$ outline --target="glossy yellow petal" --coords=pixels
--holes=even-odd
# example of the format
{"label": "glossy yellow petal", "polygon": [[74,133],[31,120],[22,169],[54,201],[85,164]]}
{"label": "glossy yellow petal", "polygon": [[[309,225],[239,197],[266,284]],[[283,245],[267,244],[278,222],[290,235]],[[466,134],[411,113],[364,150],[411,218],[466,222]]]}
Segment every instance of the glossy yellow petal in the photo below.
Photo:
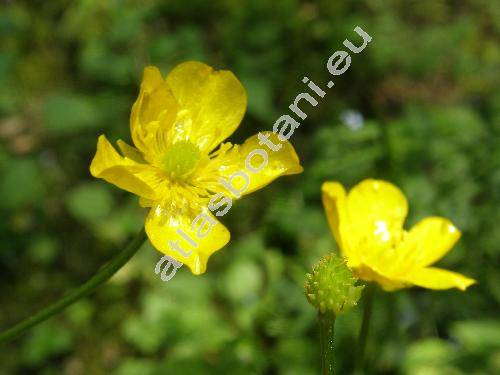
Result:
{"label": "glossy yellow petal", "polygon": [[401,289],[410,286],[408,283],[391,277],[385,276],[377,272],[371,268],[365,265],[361,264],[361,265],[352,269],[354,273],[358,278],[367,282],[376,282],[381,286],[383,290],[388,291],[393,291]]}
{"label": "glossy yellow petal", "polygon": [[176,126],[172,131],[176,133],[169,138],[174,140],[189,140],[198,146],[203,153],[208,153],[216,147],[225,139],[230,136],[239,125],[246,108],[246,91],[236,77],[229,71],[216,71],[207,65],[199,62],[189,61],[176,66],[168,75],[166,81],[180,107],[179,115],[176,120]]}
{"label": "glossy yellow petal", "polygon": [[125,142],[119,139],[117,142],[117,144],[123,156],[128,158],[138,163],[145,163],[143,156],[139,150],[134,147],[129,145]]}
{"label": "glossy yellow petal", "polygon": [[177,115],[178,109],[178,105],[160,72],[157,67],[147,66],[144,70],[139,96],[132,108],[130,120],[130,125],[132,138],[135,145],[144,155],[158,155],[167,145],[167,134],[173,125]]}
{"label": "glossy yellow petal", "polygon": [[[103,179],[140,196],[140,206],[151,208],[145,224],[146,231],[152,243],[158,250],[187,265],[195,275],[205,272],[208,258],[228,242],[230,236],[228,230],[216,220],[206,206],[211,194],[221,192],[221,181],[230,180],[233,173],[243,171],[249,175],[248,185],[243,193],[247,194],[268,184],[279,176],[303,172],[294,149],[288,142],[280,143],[274,133],[266,133],[271,143],[280,145],[279,149],[271,150],[268,143],[261,147],[258,136],[251,137],[242,146],[223,145],[215,152],[211,152],[238,127],[246,108],[246,94],[242,85],[230,71],[215,71],[207,65],[195,61],[177,65],[165,80],[158,69],[154,67],[145,68],[138,98],[131,109],[130,128],[134,147],[118,140],[121,156],[103,135],[99,138],[97,152],[90,166],[92,175]],[[257,150],[262,160],[249,163],[247,158]]]}
{"label": "glossy yellow petal", "polygon": [[476,282],[477,281],[457,273],[437,268],[428,267],[415,270],[406,276],[404,281],[422,287],[430,289],[440,290],[453,288],[457,288],[463,291]]}
{"label": "glossy yellow petal", "polygon": [[347,199],[348,215],[354,241],[361,247],[368,241],[372,247],[383,249],[390,247],[399,241],[403,231],[403,223],[406,217],[408,210],[408,205],[405,197],[401,191],[394,185],[382,180],[368,179],[363,181],[350,190]]}
{"label": "glossy yellow petal", "polygon": [[348,266],[353,267],[359,265],[359,258],[357,254],[356,249],[350,246],[350,227],[348,218],[346,192],[344,188],[340,183],[334,182],[325,182],[322,186],[322,201],[330,228],[339,247],[343,254],[347,258]]}
{"label": "glossy yellow petal", "polygon": [[152,199],[156,199],[156,194],[153,187],[150,183],[150,167],[144,164],[140,164],[126,157],[120,156],[103,134],[98,138],[97,151],[92,161],[90,168],[90,172],[94,177],[101,178],[123,189],[133,193],[141,197]]}
{"label": "glossy yellow petal", "polygon": [[149,208],[154,206],[155,205],[155,201],[153,200],[141,197],[140,196],[139,202],[140,206],[145,208]]}
{"label": "glossy yellow petal", "polygon": [[430,217],[422,220],[412,227],[405,239],[398,250],[406,255],[410,259],[412,264],[417,268],[425,267],[432,264],[442,258],[450,251],[461,236],[460,232],[448,219],[440,217]]}
{"label": "glossy yellow petal", "polygon": [[[157,205],[152,207],[146,220],[145,227],[146,232],[153,246],[161,252],[187,265],[193,274],[198,275],[205,272],[208,258],[216,251],[226,245],[230,238],[230,234],[226,227],[216,220],[209,210],[205,207],[199,207],[195,209],[183,207],[179,207],[175,210],[167,210]],[[196,220],[195,224],[193,227],[193,220]]]}
{"label": "glossy yellow petal", "polygon": [[455,287],[464,290],[476,281],[457,273],[436,268],[425,268],[445,255],[453,246],[460,237],[460,233],[449,220],[438,217],[430,217],[421,221],[408,232],[404,231],[403,225],[408,209],[408,204],[402,192],[395,186],[385,181],[369,179],[362,182],[353,188],[346,197],[344,188],[339,183],[327,182],[322,187],[323,201],[330,226],[338,243],[357,277],[366,281],[376,281],[385,291],[392,291],[415,285],[431,289],[447,289]]}
{"label": "glossy yellow petal", "polygon": [[[278,151],[272,151],[264,145],[260,145],[258,135],[251,136],[241,145],[235,145],[229,149],[230,145],[224,144],[200,174],[200,184],[206,186],[208,190],[219,192],[225,186],[232,186],[226,190],[229,195],[236,198],[253,192],[264,187],[280,176],[302,173],[303,169],[292,145],[288,142],[280,142],[276,134],[272,132],[261,132],[276,145],[282,145]],[[216,180],[210,176],[217,176]]]}

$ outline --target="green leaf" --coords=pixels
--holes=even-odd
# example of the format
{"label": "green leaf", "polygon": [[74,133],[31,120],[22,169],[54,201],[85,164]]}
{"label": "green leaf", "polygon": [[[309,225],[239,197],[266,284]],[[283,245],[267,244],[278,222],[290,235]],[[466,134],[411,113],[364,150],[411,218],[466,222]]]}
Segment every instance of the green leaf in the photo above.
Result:
{"label": "green leaf", "polygon": [[100,182],[92,182],[79,185],[79,186],[69,192],[66,198],[66,206],[70,213],[76,218],[84,222],[91,223],[95,223],[100,220],[106,218],[111,212],[113,205],[113,197],[107,188]]}
{"label": "green leaf", "polygon": [[35,205],[40,204],[43,198],[44,190],[43,182],[38,164],[32,159],[14,159],[5,161],[0,182],[0,197],[1,195],[0,205],[9,208],[14,208],[19,206],[32,204]]}
{"label": "green leaf", "polygon": [[442,340],[434,338],[429,339],[425,339],[410,345],[406,352],[404,362],[404,366],[407,370],[407,373],[415,373],[423,368],[429,369],[429,373],[433,375],[435,370],[450,363],[456,355],[456,353],[450,344]]}
{"label": "green leaf", "polygon": [[71,348],[73,340],[72,335],[70,331],[61,329],[53,322],[45,322],[39,326],[35,327],[30,334],[26,343],[23,348],[23,362],[30,364],[39,364],[46,359],[64,352]]}
{"label": "green leaf", "polygon": [[472,351],[477,352],[489,350],[500,350],[500,322],[492,320],[478,320],[476,321],[465,321],[456,323],[452,328],[452,335],[463,345],[469,350]]}
{"label": "green leaf", "polygon": [[90,100],[88,96],[68,93],[69,94],[58,94],[51,97],[44,103],[43,112],[43,120],[44,126],[47,132],[52,135],[73,134],[83,130],[99,127],[101,115],[96,105]]}
{"label": "green leaf", "polygon": [[52,263],[55,259],[57,254],[57,248],[58,250],[57,242],[54,238],[46,235],[42,235],[34,238],[30,247],[29,248],[29,254],[31,259],[40,264],[44,265],[48,265]]}

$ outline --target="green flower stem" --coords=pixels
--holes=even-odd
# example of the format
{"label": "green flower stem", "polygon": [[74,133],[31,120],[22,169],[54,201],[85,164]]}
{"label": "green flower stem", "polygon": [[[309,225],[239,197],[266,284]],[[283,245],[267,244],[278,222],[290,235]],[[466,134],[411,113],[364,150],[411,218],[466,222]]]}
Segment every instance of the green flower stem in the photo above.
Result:
{"label": "green flower stem", "polygon": [[324,313],[319,312],[318,317],[320,329],[321,360],[322,362],[322,375],[330,375],[334,374],[334,335],[335,315],[331,313]]}
{"label": "green flower stem", "polygon": [[147,238],[143,228],[121,253],[118,254],[106,265],[90,279],[79,287],[56,302],[0,334],[0,344],[4,343],[13,339],[22,333],[53,316],[80,299],[87,296],[91,293],[98,287],[110,278],[127,263],[140,248]]}
{"label": "green flower stem", "polygon": [[365,355],[367,340],[369,329],[373,306],[374,295],[375,291],[375,286],[376,285],[372,284],[367,285],[364,297],[364,303],[362,323],[358,339],[357,351],[356,368],[356,374],[362,374],[365,366]]}

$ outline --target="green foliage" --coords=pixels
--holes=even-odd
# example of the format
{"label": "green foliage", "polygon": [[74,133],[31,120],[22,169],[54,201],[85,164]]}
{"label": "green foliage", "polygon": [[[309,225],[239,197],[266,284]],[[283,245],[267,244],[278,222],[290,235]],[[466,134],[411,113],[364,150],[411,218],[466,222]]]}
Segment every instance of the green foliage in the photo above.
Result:
{"label": "green foliage", "polygon": [[63,95],[56,95],[47,99],[44,105],[43,114],[43,122],[47,131],[49,134],[58,135],[70,133],[78,133],[90,127],[95,127],[99,125],[99,111],[88,97],[81,95],[76,95],[67,94]]}
{"label": "green foliage", "polygon": [[44,188],[42,179],[40,169],[36,161],[30,158],[19,158],[17,159],[11,159],[4,161],[0,167],[2,171],[2,178],[0,184],[0,193],[3,198],[0,204],[7,208],[19,208],[20,206],[35,205],[42,199],[44,192]]}
{"label": "green foliage", "polygon": [[26,343],[23,349],[23,362],[24,362],[30,365],[41,365],[46,360],[52,356],[55,356],[65,352],[71,347],[73,339],[72,338],[73,334],[66,330],[59,330],[52,322],[47,322],[33,329],[26,341]]}
{"label": "green foliage", "polygon": [[[231,230],[231,243],[211,258],[206,275],[193,277],[184,266],[170,282],[163,284],[153,268],[162,255],[146,245],[128,265],[94,295],[0,350],[0,374],[211,374],[318,374],[319,354],[315,313],[301,292],[305,274],[319,258],[336,248],[320,203],[320,183],[331,179],[351,186],[366,177],[385,178],[399,185],[408,197],[411,209],[408,225],[428,215],[446,215],[464,232],[459,245],[439,263],[480,281],[464,294],[457,291],[435,292],[413,289],[390,294],[377,291],[367,357],[372,374],[491,374],[500,372],[498,305],[500,297],[498,208],[500,204],[500,93],[499,2],[484,0],[364,1],[224,1],[55,0],[42,2],[12,1],[0,4],[0,279],[0,329],[7,327],[53,301],[94,273],[143,225],[145,212],[134,197],[91,177],[88,170],[99,134],[130,142],[128,118],[144,66],[154,63],[166,74],[177,63],[196,58],[216,67],[233,71],[248,91],[248,109],[242,125],[229,140],[239,142],[261,130],[269,130],[305,85],[300,81],[305,75],[322,87],[330,78],[324,64],[346,38],[355,41],[354,26],[362,26],[374,39],[362,53],[352,56],[352,65],[295,131],[292,141],[306,171],[301,175],[283,178],[238,202],[222,220]],[[356,308],[337,319],[338,373],[352,373],[360,311]],[[349,111],[362,115],[365,121],[355,127],[344,116]]]}
{"label": "green foliage", "polygon": [[73,189],[68,194],[66,200],[67,208],[74,217],[84,222],[90,222],[88,223],[98,222],[105,218],[111,213],[113,206],[113,197],[106,186],[96,181],[88,183],[84,183]]}

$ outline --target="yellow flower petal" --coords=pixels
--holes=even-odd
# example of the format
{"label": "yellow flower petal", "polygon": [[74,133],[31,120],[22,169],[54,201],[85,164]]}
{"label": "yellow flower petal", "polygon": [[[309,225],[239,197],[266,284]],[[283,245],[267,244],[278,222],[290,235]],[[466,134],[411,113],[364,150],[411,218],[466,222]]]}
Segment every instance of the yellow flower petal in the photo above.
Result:
{"label": "yellow flower petal", "polygon": [[410,258],[412,263],[418,268],[427,266],[437,261],[446,255],[450,251],[461,236],[460,232],[448,219],[439,217],[430,217],[422,220],[412,227],[398,251],[405,253]]}
{"label": "yellow flower petal", "polygon": [[457,288],[463,291],[476,282],[477,281],[457,273],[437,268],[428,267],[415,270],[405,277],[405,281],[418,286],[430,289],[440,290],[453,288]]}
{"label": "yellow flower petal", "polygon": [[155,205],[155,202],[153,200],[141,197],[139,199],[139,203],[141,207],[145,208],[149,208]]}
{"label": "yellow flower petal", "polygon": [[[161,252],[187,265],[193,274],[198,275],[205,272],[208,259],[214,252],[226,245],[230,238],[230,233],[211,213],[206,207],[198,207],[198,209],[185,208],[179,207],[178,210],[166,210],[157,204],[156,206],[152,207],[146,220],[145,227],[146,232],[153,246]],[[199,218],[193,228],[193,220],[198,217]],[[188,241],[181,232],[190,237]],[[195,247],[191,241],[194,241]]]}
{"label": "yellow flower petal", "polygon": [[355,186],[347,196],[341,184],[329,182],[322,185],[323,201],[328,220],[335,237],[354,272],[358,277],[366,281],[374,281],[380,284],[384,290],[391,291],[415,285],[433,289],[446,289],[455,287],[464,290],[475,281],[460,274],[436,268],[423,268],[444,256],[460,237],[460,233],[449,220],[438,217],[431,217],[423,220],[413,227],[410,232],[404,232],[403,223],[408,211],[408,204],[402,192],[395,186],[385,181],[368,179]]}
{"label": "yellow flower petal", "polygon": [[166,79],[168,85],[180,107],[179,115],[176,121],[176,127],[172,131],[176,132],[175,136],[180,140],[189,140],[198,146],[203,153],[208,153],[216,147],[224,140],[232,134],[239,125],[246,108],[246,94],[244,88],[235,76],[229,71],[216,71],[204,64],[199,62],[189,61],[176,66],[168,75]]}
{"label": "yellow flower petal", "polygon": [[[219,179],[207,188],[213,191],[220,191],[224,188],[221,182],[221,178],[236,189],[232,192],[230,189],[226,192],[233,197],[239,198],[240,194],[234,194],[235,191],[241,192],[241,196],[251,193],[266,186],[279,177],[285,175],[289,175],[301,173],[304,170],[300,164],[299,159],[292,145],[288,142],[280,142],[276,134],[272,132],[261,132],[266,136],[276,145],[281,144],[281,148],[276,151],[272,151],[264,145],[260,145],[258,135],[255,135],[249,138],[241,145],[236,145],[227,151],[216,152],[217,156],[213,157],[208,164],[204,173],[207,180],[211,180],[212,171],[216,171]],[[223,151],[228,145],[227,144],[220,146]],[[235,172],[240,176],[234,176]]]}
{"label": "yellow flower petal", "polygon": [[381,286],[383,290],[388,291],[393,291],[401,289],[410,285],[403,281],[390,277],[385,276],[377,272],[371,268],[367,266],[361,264],[359,267],[355,267],[352,269],[354,273],[358,278],[368,282],[372,281],[376,282]]}
{"label": "yellow flower petal", "polygon": [[134,147],[129,145],[125,142],[119,139],[117,142],[117,144],[123,156],[124,156],[138,163],[145,163],[145,161],[140,151],[138,150]]}
{"label": "yellow flower petal", "polygon": [[404,195],[397,187],[390,183],[382,180],[366,179],[350,190],[347,199],[347,203],[351,233],[360,247],[366,240],[373,246],[379,248],[390,247],[397,241],[402,234],[403,226],[408,210],[408,204]]}
{"label": "yellow flower petal", "polygon": [[344,256],[346,256],[348,264],[351,268],[359,264],[359,258],[357,254],[356,249],[351,247],[349,243],[349,238],[350,234],[347,207],[346,192],[344,188],[340,183],[334,182],[325,182],[322,186],[322,201],[330,228],[338,245]]}
{"label": "yellow flower petal", "polygon": [[[103,135],[99,138],[97,151],[90,168],[92,174],[140,196],[140,206],[151,208],[145,224],[146,231],[153,245],[162,252],[187,265],[195,275],[205,272],[207,260],[211,254],[224,246],[229,240],[229,231],[216,220],[206,206],[210,195],[225,190],[221,185],[223,178],[230,179],[233,173],[243,171],[249,174],[249,182],[244,194],[257,190],[282,175],[300,173],[302,169],[294,149],[288,142],[281,143],[281,149],[274,151],[265,148],[271,145],[260,146],[258,136],[252,137],[241,146],[223,145],[216,152],[210,153],[238,127],[246,108],[246,96],[244,88],[230,71],[215,71],[207,65],[197,62],[178,64],[164,80],[158,68],[152,67],[145,68],[139,95],[133,106],[130,118],[130,128],[134,147],[120,140],[118,144],[122,155],[117,152]],[[262,167],[255,167],[255,157],[251,166],[247,163],[248,155],[253,153],[257,149],[266,161]],[[266,133],[275,145],[280,143],[274,133]]]}
{"label": "yellow flower petal", "polygon": [[97,151],[92,161],[90,168],[90,172],[94,177],[101,178],[125,190],[133,193],[139,196],[151,199],[156,199],[156,194],[152,186],[148,183],[149,167],[148,165],[137,163],[129,158],[120,156],[109,142],[103,134],[98,138]]}
{"label": "yellow flower petal", "polygon": [[130,119],[130,125],[132,138],[135,145],[144,154],[150,154],[155,155],[161,153],[163,148],[166,147],[166,140],[167,134],[173,125],[177,115],[178,109],[178,105],[160,72],[155,66],[148,66],[144,70],[139,96],[132,108]]}

